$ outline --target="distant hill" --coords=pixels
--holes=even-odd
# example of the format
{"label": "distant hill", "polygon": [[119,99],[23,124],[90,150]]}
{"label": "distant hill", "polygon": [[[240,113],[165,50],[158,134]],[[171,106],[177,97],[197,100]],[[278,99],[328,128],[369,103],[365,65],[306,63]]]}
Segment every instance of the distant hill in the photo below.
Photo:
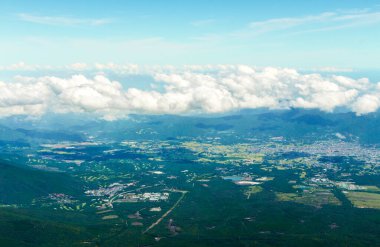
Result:
{"label": "distant hill", "polygon": [[358,138],[362,144],[380,144],[380,112],[373,113],[361,116],[357,116],[350,112],[343,112],[329,113],[316,110],[295,109],[279,110],[257,109],[259,110],[243,110],[224,114],[183,116],[177,115],[143,115],[131,114],[128,118],[112,121],[68,115],[50,115],[44,116],[40,119],[31,121],[20,117],[0,119],[0,142],[11,142],[21,145],[37,143],[68,141],[84,141],[86,136],[115,141],[120,141],[128,139],[146,139],[159,140],[174,139],[178,136],[184,136],[195,137],[199,136],[210,137],[216,137],[221,134],[230,135],[232,142],[234,135],[243,138],[257,138],[279,136],[296,139],[300,138],[314,140],[322,136],[329,135],[334,136],[337,132],[347,137]]}
{"label": "distant hill", "polygon": [[79,193],[80,188],[75,180],[71,177],[65,174],[48,172],[15,166],[0,160],[0,203],[4,204],[21,203],[30,203],[33,198],[47,195],[50,193],[62,193],[74,195]]}

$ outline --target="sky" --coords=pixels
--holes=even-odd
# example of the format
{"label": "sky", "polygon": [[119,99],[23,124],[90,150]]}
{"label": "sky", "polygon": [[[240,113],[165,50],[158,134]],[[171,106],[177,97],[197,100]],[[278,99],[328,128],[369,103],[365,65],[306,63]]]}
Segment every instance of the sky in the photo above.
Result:
{"label": "sky", "polygon": [[232,1],[198,0],[185,1],[163,0],[115,1],[83,0],[49,1],[2,0],[0,4],[0,65],[4,66],[21,62],[30,64],[59,65],[78,63],[105,63],[168,64],[172,65],[195,64],[246,64],[260,66],[276,66],[306,68],[332,67],[362,69],[378,69],[380,53],[380,8],[379,1],[325,0],[288,0],[274,1],[236,0]]}
{"label": "sky", "polygon": [[185,0],[85,1],[81,0],[51,1],[1,0],[0,8],[0,117],[23,115],[37,117],[49,113],[91,113],[103,119],[112,120],[126,117],[131,113],[158,114],[214,114],[249,108],[287,109],[292,108],[318,109],[329,113],[342,108],[360,115],[376,112],[380,107],[380,5],[378,1],[326,0],[287,0],[245,1]]}

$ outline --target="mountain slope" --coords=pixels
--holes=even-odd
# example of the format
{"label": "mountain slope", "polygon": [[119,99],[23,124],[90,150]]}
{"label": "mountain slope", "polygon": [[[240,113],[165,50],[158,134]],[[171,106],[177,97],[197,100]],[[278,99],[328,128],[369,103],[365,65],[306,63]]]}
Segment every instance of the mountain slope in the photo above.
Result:
{"label": "mountain slope", "polygon": [[79,187],[74,179],[65,174],[55,173],[30,169],[12,165],[0,160],[0,203],[6,204],[21,203],[27,203],[36,197],[45,196],[50,193],[54,193],[77,194],[79,191]]}

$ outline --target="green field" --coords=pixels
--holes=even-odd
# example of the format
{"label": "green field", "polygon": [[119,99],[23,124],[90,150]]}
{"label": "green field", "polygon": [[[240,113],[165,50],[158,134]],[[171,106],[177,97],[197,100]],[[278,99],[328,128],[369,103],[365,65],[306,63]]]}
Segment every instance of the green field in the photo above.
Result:
{"label": "green field", "polygon": [[367,208],[380,209],[380,194],[375,193],[361,192],[356,192],[350,191],[345,194],[355,207],[362,208]]}

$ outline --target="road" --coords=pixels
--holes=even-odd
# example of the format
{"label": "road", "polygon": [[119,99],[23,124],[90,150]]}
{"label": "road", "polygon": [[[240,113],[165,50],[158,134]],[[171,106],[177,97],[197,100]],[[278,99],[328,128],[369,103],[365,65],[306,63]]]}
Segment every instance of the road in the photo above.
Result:
{"label": "road", "polygon": [[143,233],[144,234],[151,230],[152,229],[156,226],[166,217],[174,210],[183,199],[188,191],[173,190],[172,192],[179,192],[183,194],[181,196],[174,205],[164,214],[155,222],[148,227]]}

